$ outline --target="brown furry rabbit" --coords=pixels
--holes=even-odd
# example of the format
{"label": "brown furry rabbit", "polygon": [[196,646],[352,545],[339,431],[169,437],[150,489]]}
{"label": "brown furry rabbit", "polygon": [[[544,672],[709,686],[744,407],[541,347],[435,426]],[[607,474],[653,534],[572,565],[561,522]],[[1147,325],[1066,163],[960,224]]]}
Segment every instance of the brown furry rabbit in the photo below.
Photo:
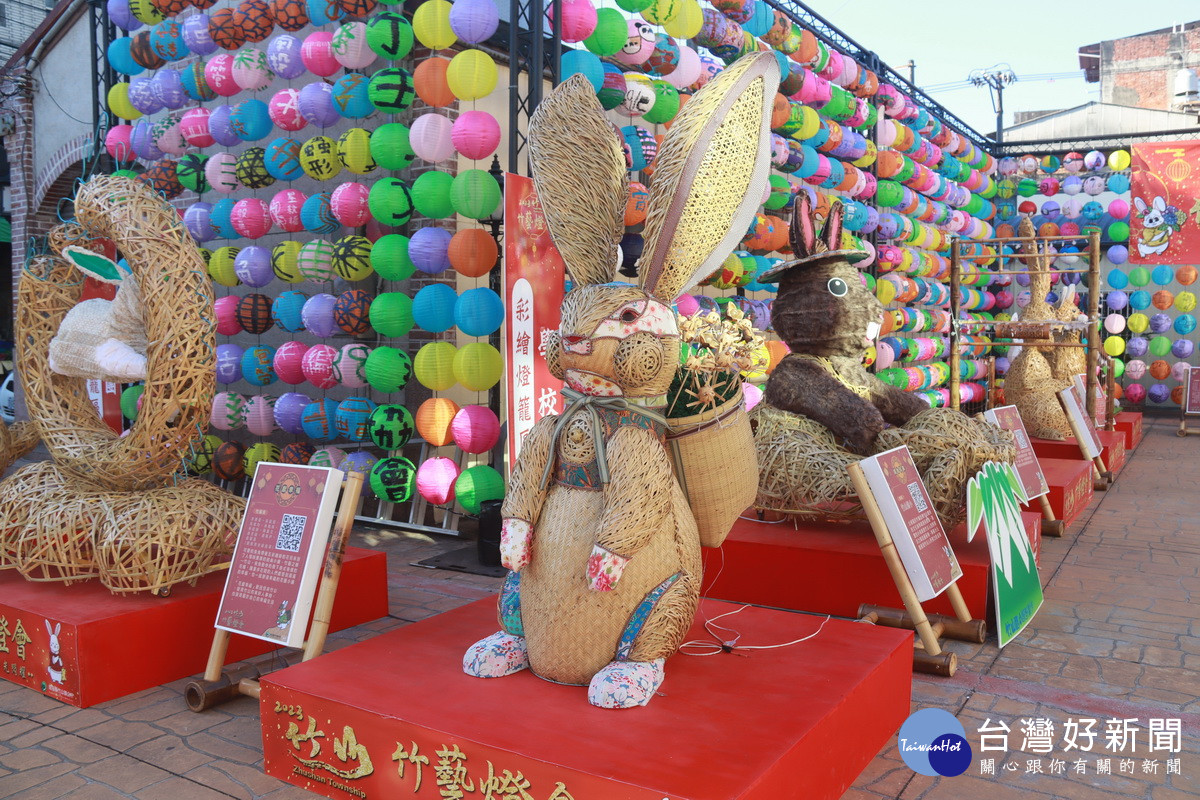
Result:
{"label": "brown furry rabbit", "polygon": [[765,189],[769,163],[769,117],[780,74],[773,55],[761,54],[735,62],[696,94],[675,119],[660,151],[651,194],[639,285],[613,283],[627,187],[621,142],[585,79],[577,75],[559,87],[539,107],[531,123],[530,142],[535,182],[550,229],[576,287],[564,299],[559,335],[547,345],[551,372],[565,380],[566,412],[539,420],[522,444],[503,507],[502,560],[512,570],[500,598],[501,631],[473,645],[464,656],[464,671],[478,677],[500,677],[528,667],[538,676],[558,683],[588,685],[590,703],[616,709],[646,704],[664,680],[663,662],[678,649],[695,615],[701,578],[700,544],[695,521],[664,444],[666,394],[679,363],[680,340],[672,302],[721,264],[748,226]]}
{"label": "brown furry rabbit", "polygon": [[883,383],[862,366],[862,353],[878,334],[884,309],[872,292],[865,286],[851,261],[863,260],[866,252],[841,249],[842,204],[835,200],[831,205],[822,240],[817,237],[817,224],[808,195],[803,192],[797,198],[790,231],[791,246],[797,258],[767,270],[759,280],[780,283],[772,312],[772,326],[791,351],[772,372],[763,398],[769,405],[811,418],[828,428],[848,449],[863,456],[872,453],[875,439],[886,423],[901,425],[930,406],[921,398]]}

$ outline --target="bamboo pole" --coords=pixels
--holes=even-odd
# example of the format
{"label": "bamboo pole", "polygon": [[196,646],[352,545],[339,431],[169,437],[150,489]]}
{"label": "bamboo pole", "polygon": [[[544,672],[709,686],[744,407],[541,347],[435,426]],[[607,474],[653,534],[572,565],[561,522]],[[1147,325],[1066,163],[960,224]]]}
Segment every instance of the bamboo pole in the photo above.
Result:
{"label": "bamboo pole", "polygon": [[996,358],[993,356],[988,359],[987,383],[988,387],[985,397],[985,410],[995,408],[996,377]]}
{"label": "bamboo pole", "polygon": [[1105,428],[1109,431],[1115,430],[1115,392],[1116,388],[1115,377],[1115,372],[1112,359],[1109,359],[1107,364],[1106,377]]}
{"label": "bamboo pole", "polygon": [[347,473],[340,503],[338,514],[327,552],[322,580],[312,620],[309,637],[304,646],[304,662],[322,654],[328,632],[333,604],[343,565],[346,543],[353,525],[355,513],[363,482],[362,472],[351,471]]}
{"label": "bamboo pole", "polygon": [[231,634],[228,630],[218,629],[214,636],[205,672],[205,681],[212,681],[219,680],[224,663]]}
{"label": "bamboo pole", "polygon": [[951,247],[950,296],[951,315],[949,336],[950,340],[949,377],[950,407],[957,411],[960,407],[960,371],[961,367],[960,344],[960,333],[958,328],[960,309],[961,276],[960,245],[956,240]]}
{"label": "bamboo pole", "polygon": [[941,648],[923,609],[897,551],[889,530],[860,465],[853,462],[847,468],[887,565],[916,631],[927,653],[934,656],[942,654]]}
{"label": "bamboo pole", "polygon": [[1099,340],[1099,275],[1100,253],[1100,232],[1094,229],[1089,236],[1088,295],[1087,372],[1085,407],[1087,413],[1093,421],[1096,415],[1096,396],[1094,378],[1097,374],[1097,369],[1100,349]]}
{"label": "bamboo pole", "polygon": [[1064,525],[1063,521],[1057,519],[1046,495],[1042,493],[1039,497],[1043,518],[1042,529],[1048,535],[1054,537],[1061,537],[1064,532]]}

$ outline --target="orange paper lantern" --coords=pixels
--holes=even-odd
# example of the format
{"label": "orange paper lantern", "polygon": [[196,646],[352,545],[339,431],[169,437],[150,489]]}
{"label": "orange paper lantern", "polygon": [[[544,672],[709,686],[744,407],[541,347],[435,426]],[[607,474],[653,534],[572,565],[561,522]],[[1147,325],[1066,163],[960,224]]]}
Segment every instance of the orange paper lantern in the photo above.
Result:
{"label": "orange paper lantern", "polygon": [[451,428],[455,416],[460,409],[456,403],[448,398],[436,397],[427,400],[420,405],[415,416],[415,423],[419,436],[433,446],[444,446],[449,444],[454,440]]}
{"label": "orange paper lantern", "polygon": [[419,64],[413,74],[414,88],[418,97],[429,106],[438,107],[445,107],[455,102],[456,96],[450,89],[447,79],[447,73],[450,63],[449,59],[437,57],[432,57],[426,59]]}
{"label": "orange paper lantern", "polygon": [[628,189],[627,202],[624,215],[624,225],[631,226],[642,223],[646,219],[649,196],[647,188],[644,184],[637,182],[630,182]]}
{"label": "orange paper lantern", "polygon": [[495,266],[499,253],[495,239],[482,228],[469,228],[460,230],[451,238],[448,248],[448,257],[451,265],[461,276],[475,278],[484,276]]}

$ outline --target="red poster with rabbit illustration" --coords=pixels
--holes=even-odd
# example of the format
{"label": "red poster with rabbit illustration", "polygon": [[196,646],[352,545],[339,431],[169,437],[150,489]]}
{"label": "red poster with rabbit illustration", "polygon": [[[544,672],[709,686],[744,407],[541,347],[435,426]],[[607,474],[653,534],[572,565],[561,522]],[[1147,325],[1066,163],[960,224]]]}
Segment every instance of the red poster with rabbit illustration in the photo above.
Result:
{"label": "red poster with rabbit illustration", "polygon": [[1132,146],[1131,194],[1133,206],[1130,217],[1129,263],[1138,264],[1194,264],[1200,261],[1200,140],[1136,144]]}
{"label": "red poster with rabbit illustration", "polygon": [[80,683],[75,628],[69,624],[64,628],[62,621],[44,617],[16,607],[0,603],[0,677],[28,687],[58,700],[76,705],[80,704]]}
{"label": "red poster with rabbit illustration", "polygon": [[505,250],[504,269],[506,398],[508,413],[508,465],[514,464],[523,439],[541,417],[562,412],[561,381],[550,373],[544,356],[545,334],[558,330],[564,291],[564,266],[562,258],[551,239],[544,213],[537,198],[532,179],[510,173],[505,176]]}

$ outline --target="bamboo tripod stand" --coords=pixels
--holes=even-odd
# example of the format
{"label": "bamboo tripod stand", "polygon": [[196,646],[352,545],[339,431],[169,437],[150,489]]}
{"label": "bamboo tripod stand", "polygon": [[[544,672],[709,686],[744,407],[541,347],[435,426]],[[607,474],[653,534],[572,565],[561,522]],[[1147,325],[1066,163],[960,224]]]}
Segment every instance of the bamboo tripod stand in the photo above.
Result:
{"label": "bamboo tripod stand", "polygon": [[[301,662],[310,660],[322,654],[329,629],[333,605],[343,566],[346,544],[355,520],[355,515],[363,483],[363,473],[351,471],[347,473],[332,534],[327,549],[318,595],[312,616],[308,637],[303,646]],[[260,693],[259,677],[267,673],[251,662],[227,670],[223,668],[232,633],[219,628],[215,633],[203,679],[190,681],[184,688],[184,700],[192,712],[200,712],[243,695],[259,698]]]}
{"label": "bamboo tripod stand", "polygon": [[904,610],[864,604],[857,609],[859,619],[875,624],[915,631],[913,666],[915,671],[947,677],[953,676],[957,668],[956,653],[943,651],[940,640],[943,636],[963,641],[983,643],[986,635],[986,621],[973,619],[957,585],[953,583],[945,589],[956,617],[937,614],[927,615],[923,608],[897,550],[893,539],[860,465],[854,462],[847,467],[856,491],[872,528],[885,561],[905,606]]}

